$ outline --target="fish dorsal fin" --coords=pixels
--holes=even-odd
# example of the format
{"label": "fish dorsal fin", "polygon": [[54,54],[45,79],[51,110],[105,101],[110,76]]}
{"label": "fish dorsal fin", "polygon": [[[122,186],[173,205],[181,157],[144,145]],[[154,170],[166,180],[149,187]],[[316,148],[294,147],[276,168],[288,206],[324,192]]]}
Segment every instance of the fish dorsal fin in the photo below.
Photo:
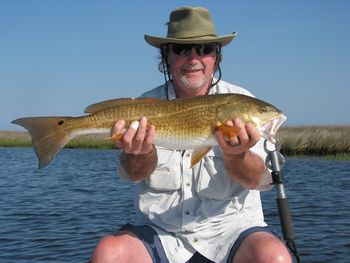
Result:
{"label": "fish dorsal fin", "polygon": [[89,114],[98,112],[99,111],[118,106],[129,105],[133,103],[141,104],[144,103],[155,103],[161,101],[160,99],[154,98],[119,98],[117,99],[112,99],[96,103],[89,106],[84,110],[85,113],[89,113]]}
{"label": "fish dorsal fin", "polygon": [[189,168],[192,168],[213,148],[211,147],[205,147],[207,148],[203,148],[195,149],[192,154],[191,163],[191,167]]}

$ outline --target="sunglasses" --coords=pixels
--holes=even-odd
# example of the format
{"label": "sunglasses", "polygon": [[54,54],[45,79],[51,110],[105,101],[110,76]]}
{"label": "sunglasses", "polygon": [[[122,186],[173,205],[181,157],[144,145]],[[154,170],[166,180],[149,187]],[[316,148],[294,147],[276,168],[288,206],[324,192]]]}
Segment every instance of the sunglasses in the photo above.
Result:
{"label": "sunglasses", "polygon": [[172,43],[174,44],[169,44],[170,48],[171,51],[177,55],[186,57],[190,55],[192,51],[194,48],[198,56],[204,56],[209,54],[213,52],[217,47],[218,46],[217,43],[213,43],[195,44],[176,44]]}

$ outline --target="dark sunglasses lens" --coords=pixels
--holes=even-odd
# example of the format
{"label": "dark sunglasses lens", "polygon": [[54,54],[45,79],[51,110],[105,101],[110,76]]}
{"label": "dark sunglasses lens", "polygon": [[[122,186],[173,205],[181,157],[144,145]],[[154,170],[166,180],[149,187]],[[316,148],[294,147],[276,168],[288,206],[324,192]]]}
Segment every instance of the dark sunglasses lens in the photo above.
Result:
{"label": "dark sunglasses lens", "polygon": [[205,44],[201,45],[203,46],[202,48],[203,52],[205,55],[209,54],[215,50],[216,46],[216,44],[214,43],[207,43],[209,44]]}
{"label": "dark sunglasses lens", "polygon": [[175,54],[183,56],[188,56],[191,52],[193,48],[194,48],[197,54],[201,56],[210,54],[210,53],[214,51],[216,47],[216,44],[214,43],[208,43],[204,44],[194,44],[196,45],[190,44],[171,44],[171,49]]}
{"label": "dark sunglasses lens", "polygon": [[174,53],[178,55],[184,55],[188,56],[187,55],[191,50],[193,46],[194,45],[188,45],[176,44],[172,44],[171,47],[173,48],[171,48]]}

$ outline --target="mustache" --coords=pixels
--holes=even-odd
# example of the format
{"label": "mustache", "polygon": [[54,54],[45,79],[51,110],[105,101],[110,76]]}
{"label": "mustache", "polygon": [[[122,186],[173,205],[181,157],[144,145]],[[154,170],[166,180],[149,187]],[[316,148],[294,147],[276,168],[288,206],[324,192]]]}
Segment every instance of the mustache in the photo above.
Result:
{"label": "mustache", "polygon": [[203,66],[199,65],[191,66],[193,65],[185,65],[180,68],[183,70],[189,71],[193,70],[191,71],[196,70],[203,70],[204,68]]}

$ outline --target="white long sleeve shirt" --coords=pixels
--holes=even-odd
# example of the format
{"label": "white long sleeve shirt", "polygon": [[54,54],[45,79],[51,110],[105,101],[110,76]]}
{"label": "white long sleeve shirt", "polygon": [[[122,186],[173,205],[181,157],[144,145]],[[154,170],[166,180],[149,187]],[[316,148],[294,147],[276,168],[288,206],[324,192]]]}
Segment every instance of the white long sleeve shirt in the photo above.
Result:
{"label": "white long sleeve shirt", "polygon": [[[192,150],[178,151],[157,147],[158,161],[157,168],[151,176],[144,180],[137,183],[135,201],[135,205],[139,224],[151,225],[158,233],[166,254],[170,262],[179,263],[185,262],[197,251],[214,262],[225,262],[232,246],[241,232],[253,226],[265,226],[259,190],[246,189],[232,179],[227,173],[225,169],[220,148],[216,146],[201,160],[199,164],[190,169]],[[211,89],[208,94],[223,93],[237,93],[252,96],[252,94],[243,88],[221,81]],[[169,81],[167,88],[163,85],[143,94],[142,97],[152,97],[164,99],[176,99],[173,87]],[[265,160],[266,154],[263,148],[263,139],[250,150]],[[270,172],[266,169],[261,189],[269,189],[271,181]],[[123,169],[119,168],[119,176],[127,180],[128,176]]]}

